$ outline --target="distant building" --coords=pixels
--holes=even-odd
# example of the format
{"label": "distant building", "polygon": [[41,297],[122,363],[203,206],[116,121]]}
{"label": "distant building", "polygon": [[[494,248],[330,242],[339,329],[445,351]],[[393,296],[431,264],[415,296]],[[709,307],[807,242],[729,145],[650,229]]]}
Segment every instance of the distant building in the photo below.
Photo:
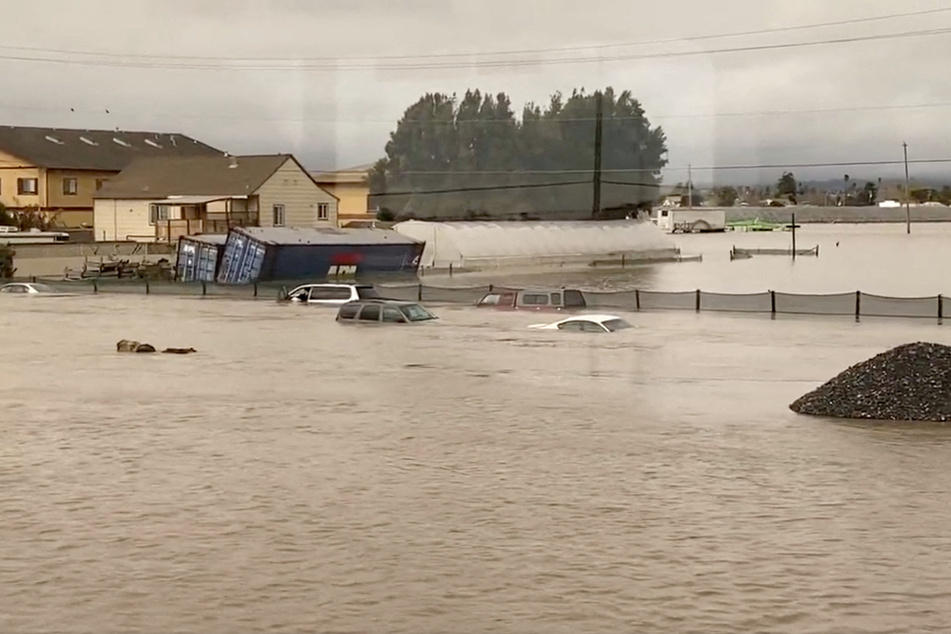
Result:
{"label": "distant building", "polygon": [[33,208],[55,217],[59,224],[65,227],[91,226],[93,221],[93,200],[96,193],[104,184],[137,159],[149,157],[220,156],[221,151],[182,134],[1,126],[0,131],[0,203],[12,210]]}
{"label": "distant building", "polygon": [[349,222],[365,223],[376,219],[376,211],[371,208],[369,200],[369,172],[373,167],[373,163],[336,171],[312,173],[314,180],[323,188],[339,199],[338,221],[341,226],[346,226]]}
{"label": "distant building", "polygon": [[230,228],[243,226],[320,228],[337,226],[337,198],[319,186],[291,154],[274,155],[197,157],[164,159],[145,159],[135,162],[100,190],[95,197],[94,231],[96,240],[174,242],[182,236],[206,233],[227,233]]}

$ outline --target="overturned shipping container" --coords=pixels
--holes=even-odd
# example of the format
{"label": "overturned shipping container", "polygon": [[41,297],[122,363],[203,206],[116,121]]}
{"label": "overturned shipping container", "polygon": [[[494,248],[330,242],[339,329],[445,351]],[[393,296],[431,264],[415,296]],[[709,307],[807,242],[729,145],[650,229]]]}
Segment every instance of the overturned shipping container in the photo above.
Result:
{"label": "overturned shipping container", "polygon": [[178,248],[176,274],[176,280],[184,282],[214,282],[221,259],[223,249],[227,238],[227,234],[210,234],[206,235],[186,236],[180,237]]}
{"label": "overturned shipping container", "polygon": [[308,278],[324,278],[331,274],[348,273],[359,275],[371,273],[416,273],[425,243],[390,230],[378,229],[284,228],[237,227],[229,232],[217,273],[217,282],[225,284],[243,284],[259,281],[284,281]]}

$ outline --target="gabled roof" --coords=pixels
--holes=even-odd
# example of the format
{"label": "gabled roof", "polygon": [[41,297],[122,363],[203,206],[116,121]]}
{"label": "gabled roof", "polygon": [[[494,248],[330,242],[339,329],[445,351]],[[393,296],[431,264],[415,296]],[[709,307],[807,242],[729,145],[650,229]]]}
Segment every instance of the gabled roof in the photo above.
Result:
{"label": "gabled roof", "polygon": [[289,154],[228,157],[223,155],[209,157],[152,158],[137,160],[115,177],[109,180],[94,197],[98,199],[152,199],[173,196],[242,196],[254,194],[269,178],[289,160],[297,161]]}
{"label": "gabled roof", "polygon": [[0,150],[39,167],[60,169],[120,171],[137,158],[157,156],[170,157],[174,156],[221,155],[221,151],[184,135],[163,133],[0,126]]}
{"label": "gabled roof", "polygon": [[370,172],[376,164],[372,163],[334,171],[324,172],[310,172],[316,182],[323,184],[354,183],[362,183],[367,181]]}

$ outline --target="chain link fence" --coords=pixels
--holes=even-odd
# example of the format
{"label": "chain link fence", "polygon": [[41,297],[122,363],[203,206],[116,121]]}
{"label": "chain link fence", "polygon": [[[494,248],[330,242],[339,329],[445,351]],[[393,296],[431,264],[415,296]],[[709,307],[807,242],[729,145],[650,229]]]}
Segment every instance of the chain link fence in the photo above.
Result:
{"label": "chain link fence", "polygon": [[[951,298],[940,295],[925,297],[895,297],[859,292],[828,294],[802,294],[771,291],[747,294],[714,293],[699,290],[673,292],[649,290],[629,290],[607,291],[583,291],[588,308],[633,311],[682,311],[790,315],[915,318],[944,320],[945,315],[951,315]],[[279,300],[297,283],[261,283],[245,285],[222,285],[200,282],[190,283],[138,280],[120,280],[107,278],[77,281],[33,279],[64,293],[79,294],[115,293],[220,298]],[[491,285],[443,287],[417,283],[395,284],[375,284],[380,295],[390,299],[440,304],[475,304],[488,292],[519,291],[518,287]]]}

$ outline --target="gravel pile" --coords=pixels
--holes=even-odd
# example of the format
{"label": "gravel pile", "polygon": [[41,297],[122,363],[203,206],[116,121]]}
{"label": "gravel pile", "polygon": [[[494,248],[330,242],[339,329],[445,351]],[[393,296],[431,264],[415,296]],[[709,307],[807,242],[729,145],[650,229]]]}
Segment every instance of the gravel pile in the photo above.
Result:
{"label": "gravel pile", "polygon": [[800,414],[826,417],[902,421],[919,421],[940,422],[951,421],[951,346],[921,342],[900,346],[849,368],[825,384],[792,403],[789,408]]}

